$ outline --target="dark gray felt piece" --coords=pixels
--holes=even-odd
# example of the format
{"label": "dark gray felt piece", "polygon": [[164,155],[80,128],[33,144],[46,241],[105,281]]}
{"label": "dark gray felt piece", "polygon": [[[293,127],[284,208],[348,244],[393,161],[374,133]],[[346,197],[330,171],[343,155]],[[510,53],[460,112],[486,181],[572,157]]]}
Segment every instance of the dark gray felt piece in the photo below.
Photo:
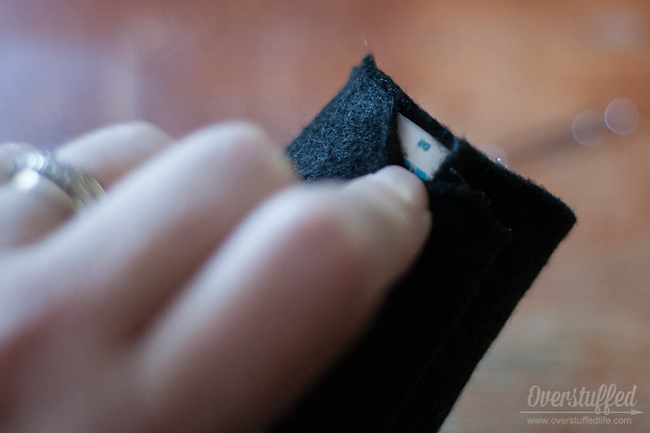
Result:
{"label": "dark gray felt piece", "polygon": [[386,75],[377,68],[372,57],[368,56],[353,72],[347,84],[287,149],[306,181],[322,179],[349,179],[374,172],[388,164],[405,165],[397,134],[397,113],[403,113],[452,151],[432,181],[427,183],[434,223],[432,233],[414,267],[394,288],[372,327],[351,352],[282,419],[271,428],[272,433],[357,432],[434,432],[438,430],[480,360],[555,248],[573,226],[576,218],[568,207],[540,187],[494,163],[432,118],[418,106]]}

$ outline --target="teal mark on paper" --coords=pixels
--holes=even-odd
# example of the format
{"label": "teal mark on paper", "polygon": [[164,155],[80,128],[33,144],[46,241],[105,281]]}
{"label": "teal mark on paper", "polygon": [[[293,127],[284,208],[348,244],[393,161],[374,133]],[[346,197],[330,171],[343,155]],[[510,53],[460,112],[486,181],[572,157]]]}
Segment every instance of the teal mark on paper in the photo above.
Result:
{"label": "teal mark on paper", "polygon": [[417,146],[421,148],[425,151],[427,151],[431,148],[431,144],[422,139],[421,138],[417,144]]}
{"label": "teal mark on paper", "polygon": [[425,181],[429,181],[433,179],[433,177],[424,172],[424,171],[417,166],[411,162],[407,160],[405,160],[405,164],[409,170],[410,169],[413,172],[419,177]]}

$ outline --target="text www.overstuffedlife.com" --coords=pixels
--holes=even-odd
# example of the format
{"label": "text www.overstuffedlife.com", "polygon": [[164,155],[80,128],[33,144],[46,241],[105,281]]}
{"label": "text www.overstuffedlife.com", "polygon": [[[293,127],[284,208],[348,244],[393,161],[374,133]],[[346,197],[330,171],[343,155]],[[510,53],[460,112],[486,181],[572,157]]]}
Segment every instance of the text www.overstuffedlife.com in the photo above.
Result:
{"label": "text www.overstuffedlife.com", "polygon": [[557,391],[543,390],[540,386],[534,385],[529,390],[527,401],[530,410],[521,411],[520,414],[533,415],[527,418],[527,423],[531,425],[633,425],[633,416],[643,414],[641,410],[633,409],[637,404],[636,395],[637,386],[635,384],[629,392],[617,390],[615,383],[610,385],[602,385],[596,390],[589,390],[585,387],[564,391]]}
{"label": "text www.overstuffedlife.com", "polygon": [[536,418],[527,418],[528,424],[539,425],[632,425],[632,418],[626,417],[591,416],[583,415],[585,416],[558,417]]}

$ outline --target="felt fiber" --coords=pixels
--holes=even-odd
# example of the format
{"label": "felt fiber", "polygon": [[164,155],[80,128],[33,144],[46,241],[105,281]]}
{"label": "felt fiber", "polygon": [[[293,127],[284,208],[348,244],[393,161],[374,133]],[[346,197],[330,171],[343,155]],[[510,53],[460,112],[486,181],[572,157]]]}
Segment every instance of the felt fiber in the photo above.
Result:
{"label": "felt fiber", "polygon": [[272,433],[309,432],[434,432],[439,429],[481,358],[552,253],[574,224],[575,216],[567,206],[538,186],[495,163],[437,122],[417,105],[386,75],[377,68],[372,57],[368,56],[353,72],[348,83],[286,149],[307,182],[322,179],[350,179],[374,172],[387,165],[405,165],[397,131],[397,114],[401,113],[429,133],[451,151],[432,180],[426,182],[433,216],[433,229],[418,260],[410,271],[393,289],[370,330],[342,360],[281,420],[272,427]]}

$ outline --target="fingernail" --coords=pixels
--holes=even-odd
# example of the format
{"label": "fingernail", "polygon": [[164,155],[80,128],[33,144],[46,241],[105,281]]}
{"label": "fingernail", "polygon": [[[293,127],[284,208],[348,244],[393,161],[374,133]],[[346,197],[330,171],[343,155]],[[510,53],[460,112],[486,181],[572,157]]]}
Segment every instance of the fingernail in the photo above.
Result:
{"label": "fingernail", "polygon": [[407,205],[418,210],[428,209],[428,195],[424,183],[415,175],[409,171],[399,166],[389,166],[380,170],[371,176],[375,181],[379,183]]}

